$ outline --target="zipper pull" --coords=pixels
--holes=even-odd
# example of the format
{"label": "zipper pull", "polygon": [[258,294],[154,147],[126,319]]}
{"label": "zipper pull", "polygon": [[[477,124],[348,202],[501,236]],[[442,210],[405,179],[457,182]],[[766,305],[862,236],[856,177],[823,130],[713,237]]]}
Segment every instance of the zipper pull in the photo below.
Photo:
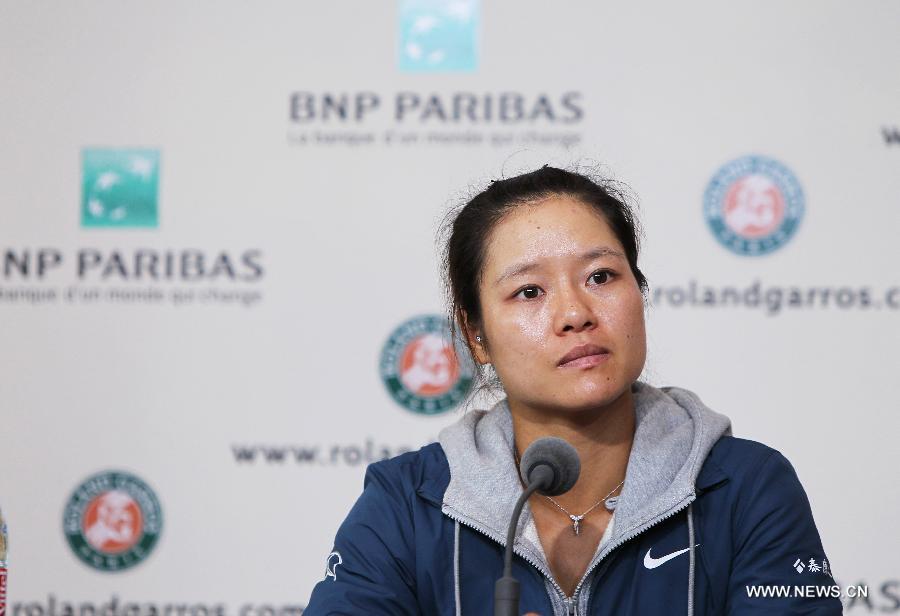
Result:
{"label": "zipper pull", "polygon": [[567,616],[577,616],[577,599],[574,597],[565,599],[566,607],[567,611],[566,612]]}

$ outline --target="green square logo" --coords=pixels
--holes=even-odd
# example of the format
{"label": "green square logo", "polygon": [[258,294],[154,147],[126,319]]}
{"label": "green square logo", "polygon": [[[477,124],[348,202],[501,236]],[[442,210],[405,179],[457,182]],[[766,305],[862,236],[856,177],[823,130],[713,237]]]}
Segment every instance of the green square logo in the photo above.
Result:
{"label": "green square logo", "polygon": [[407,72],[471,72],[476,70],[478,63],[478,37],[480,10],[480,0],[400,0],[398,40],[399,54],[399,70]]}
{"label": "green square logo", "polygon": [[121,149],[91,148],[82,150],[82,187],[81,220],[82,227],[131,227],[154,228],[158,226],[158,207],[159,151],[147,149]]}

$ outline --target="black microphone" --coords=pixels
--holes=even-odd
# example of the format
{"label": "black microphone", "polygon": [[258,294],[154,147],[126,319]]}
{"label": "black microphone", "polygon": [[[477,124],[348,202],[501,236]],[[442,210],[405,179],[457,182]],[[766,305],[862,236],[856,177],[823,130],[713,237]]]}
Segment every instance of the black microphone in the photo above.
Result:
{"label": "black microphone", "polygon": [[555,437],[543,437],[533,442],[523,454],[519,470],[526,486],[516,503],[508,529],[505,552],[503,576],[495,583],[494,616],[519,616],[519,607],[520,585],[511,573],[513,548],[518,521],[524,504],[533,493],[537,492],[549,496],[555,496],[565,493],[574,486],[580,473],[580,461],[576,450],[563,439]]}

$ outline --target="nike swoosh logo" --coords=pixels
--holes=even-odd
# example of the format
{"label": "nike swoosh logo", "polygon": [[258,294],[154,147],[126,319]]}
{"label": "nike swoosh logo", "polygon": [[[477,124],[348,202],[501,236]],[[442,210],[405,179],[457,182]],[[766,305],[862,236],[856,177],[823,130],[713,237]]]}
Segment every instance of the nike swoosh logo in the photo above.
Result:
{"label": "nike swoosh logo", "polygon": [[[651,555],[652,548],[647,550],[643,563],[646,569],[653,569],[658,567],[672,559],[692,549],[689,547],[658,558],[653,558]],[[698,543],[693,547],[699,547]]]}

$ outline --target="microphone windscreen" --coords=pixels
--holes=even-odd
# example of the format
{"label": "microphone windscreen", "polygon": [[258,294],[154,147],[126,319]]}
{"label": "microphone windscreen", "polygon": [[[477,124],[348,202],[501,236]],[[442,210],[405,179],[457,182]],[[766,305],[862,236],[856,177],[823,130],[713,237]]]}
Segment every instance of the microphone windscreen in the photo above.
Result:
{"label": "microphone windscreen", "polygon": [[561,495],[572,488],[577,481],[580,473],[580,460],[574,447],[563,439],[556,437],[544,437],[534,441],[526,450],[522,457],[520,465],[520,471],[526,483],[531,483],[531,473],[537,466],[544,465],[549,466],[553,471],[554,478],[550,485],[538,491],[549,496]]}

